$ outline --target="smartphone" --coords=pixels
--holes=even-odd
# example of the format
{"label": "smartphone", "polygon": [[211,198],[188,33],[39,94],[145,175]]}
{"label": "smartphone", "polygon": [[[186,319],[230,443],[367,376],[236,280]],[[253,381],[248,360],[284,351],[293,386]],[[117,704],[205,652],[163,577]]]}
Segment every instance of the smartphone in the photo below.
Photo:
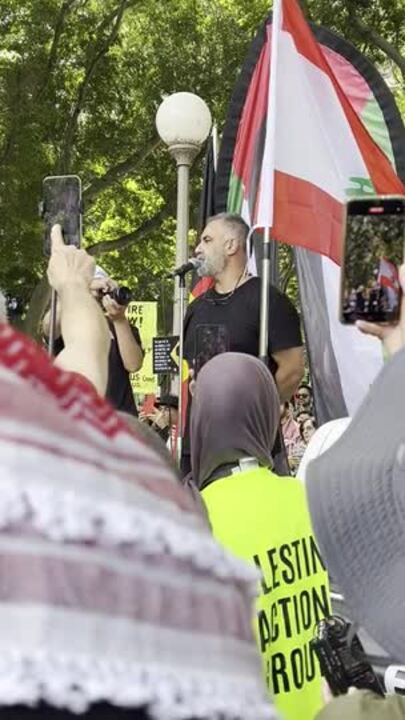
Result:
{"label": "smartphone", "polygon": [[142,412],[145,416],[149,415],[154,412],[155,409],[156,411],[155,401],[156,403],[156,396],[153,394],[148,394],[147,396],[146,394],[142,407]]}
{"label": "smartphone", "polygon": [[226,326],[219,324],[201,324],[196,326],[195,339],[194,366],[195,378],[203,366],[213,357],[229,350],[229,334]]}
{"label": "smartphone", "polygon": [[64,176],[48,176],[43,181],[43,199],[41,205],[41,212],[45,225],[44,250],[45,255],[49,256],[51,249],[50,233],[53,225],[59,223],[62,227],[65,244],[80,247],[82,231],[82,203],[81,180],[77,175],[66,175]]}
{"label": "smartphone", "polygon": [[343,261],[341,275],[340,321],[345,324],[352,324],[359,320],[364,320],[376,323],[396,323],[399,319],[401,298],[402,294],[399,279],[399,267],[404,260],[405,226],[405,197],[379,196],[352,200],[347,203]]}

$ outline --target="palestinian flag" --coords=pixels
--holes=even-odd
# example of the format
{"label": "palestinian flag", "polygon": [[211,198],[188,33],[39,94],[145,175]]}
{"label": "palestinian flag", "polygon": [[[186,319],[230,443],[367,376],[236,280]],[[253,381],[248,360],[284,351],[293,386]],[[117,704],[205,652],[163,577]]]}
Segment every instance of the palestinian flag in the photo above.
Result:
{"label": "palestinian flag", "polygon": [[221,150],[217,183],[217,204],[220,210],[240,211],[253,226],[271,228],[271,237],[299,248],[296,254],[303,318],[310,358],[317,414],[320,422],[354,412],[382,363],[381,350],[375,340],[362,336],[356,329],[340,325],[338,321],[339,268],[345,200],[350,197],[377,193],[404,194],[404,187],[394,166],[394,157],[401,171],[405,171],[404,145],[400,145],[404,129],[391,95],[373,67],[346,42],[324,29],[315,29],[315,35],[306,23],[296,0],[275,0],[273,22],[268,21],[255,41],[235,92]]}

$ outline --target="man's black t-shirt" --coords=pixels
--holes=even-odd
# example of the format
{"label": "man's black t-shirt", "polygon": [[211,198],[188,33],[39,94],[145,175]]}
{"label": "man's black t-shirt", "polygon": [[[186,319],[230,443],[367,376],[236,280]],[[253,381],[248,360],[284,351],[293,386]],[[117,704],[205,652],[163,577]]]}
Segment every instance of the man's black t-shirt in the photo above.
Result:
{"label": "man's black t-shirt", "polygon": [[[226,329],[227,345],[226,350],[248,354],[258,357],[259,353],[260,327],[260,308],[261,280],[257,276],[247,281],[230,294],[220,294],[212,289],[195,299],[188,307],[185,318],[184,335],[184,355],[191,369],[193,368],[197,350],[196,343],[198,326],[206,325],[219,326]],[[299,315],[288,297],[273,286],[269,287],[269,368],[274,376],[277,370],[277,364],[271,354],[302,345]],[[183,471],[187,472],[190,462],[184,457],[190,454],[189,421],[191,402],[188,403],[186,426],[183,441]]]}
{"label": "man's black t-shirt", "polygon": [[[261,279],[255,276],[236,289],[232,295],[227,294],[223,295],[211,290],[194,300],[188,307],[185,318],[184,343],[184,354],[190,366],[193,367],[197,349],[196,344],[197,327],[203,325],[223,326],[226,330],[229,351],[249,354],[257,357],[259,353],[260,325],[260,305]],[[274,375],[277,369],[276,363],[272,357],[273,353],[302,345],[299,316],[291,301],[282,293],[273,286],[269,288],[269,367]]]}

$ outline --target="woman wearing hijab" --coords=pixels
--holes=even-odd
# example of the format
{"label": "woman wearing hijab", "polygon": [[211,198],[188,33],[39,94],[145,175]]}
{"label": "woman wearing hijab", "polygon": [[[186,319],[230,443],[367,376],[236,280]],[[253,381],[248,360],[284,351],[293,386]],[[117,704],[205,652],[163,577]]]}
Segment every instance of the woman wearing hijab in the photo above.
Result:
{"label": "woman wearing hijab", "polygon": [[278,393],[270,372],[258,359],[245,354],[225,353],[210,360],[201,371],[196,382],[191,421],[192,479],[202,493],[214,535],[222,544],[238,556],[255,564],[261,575],[255,626],[266,682],[277,706],[285,720],[312,720],[322,705],[320,675],[316,659],[309,646],[315,623],[329,613],[329,592],[327,576],[313,536],[302,483],[291,477],[280,477],[273,473],[271,452],[279,423],[280,405]]}

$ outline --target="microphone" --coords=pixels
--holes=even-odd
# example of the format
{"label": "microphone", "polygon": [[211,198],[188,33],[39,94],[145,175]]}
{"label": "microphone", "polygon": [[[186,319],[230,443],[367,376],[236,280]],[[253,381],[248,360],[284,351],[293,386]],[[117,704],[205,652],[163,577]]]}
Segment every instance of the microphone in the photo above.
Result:
{"label": "microphone", "polygon": [[170,277],[183,276],[190,271],[196,270],[201,266],[203,262],[202,258],[198,257],[191,257],[188,262],[169,272],[167,276]]}

